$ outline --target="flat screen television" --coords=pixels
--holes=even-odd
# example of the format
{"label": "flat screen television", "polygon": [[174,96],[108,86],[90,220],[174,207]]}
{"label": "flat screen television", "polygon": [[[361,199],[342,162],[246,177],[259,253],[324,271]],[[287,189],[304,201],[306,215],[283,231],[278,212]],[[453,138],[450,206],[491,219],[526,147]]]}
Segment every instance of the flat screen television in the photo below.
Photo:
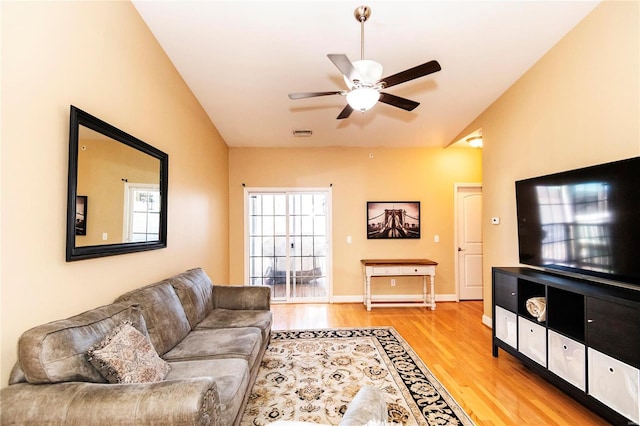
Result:
{"label": "flat screen television", "polygon": [[599,278],[602,282],[625,283],[640,287],[640,156],[629,159],[517,181],[515,185],[516,193],[519,251],[519,260],[522,264],[571,274]]}

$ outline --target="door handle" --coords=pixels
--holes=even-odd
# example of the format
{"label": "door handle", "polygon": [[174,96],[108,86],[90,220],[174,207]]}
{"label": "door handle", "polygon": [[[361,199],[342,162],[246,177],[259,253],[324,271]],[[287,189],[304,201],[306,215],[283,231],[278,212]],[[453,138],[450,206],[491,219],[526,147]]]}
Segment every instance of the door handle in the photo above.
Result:
{"label": "door handle", "polygon": [[465,249],[463,249],[460,247],[458,247],[457,251],[460,252],[465,251]]}

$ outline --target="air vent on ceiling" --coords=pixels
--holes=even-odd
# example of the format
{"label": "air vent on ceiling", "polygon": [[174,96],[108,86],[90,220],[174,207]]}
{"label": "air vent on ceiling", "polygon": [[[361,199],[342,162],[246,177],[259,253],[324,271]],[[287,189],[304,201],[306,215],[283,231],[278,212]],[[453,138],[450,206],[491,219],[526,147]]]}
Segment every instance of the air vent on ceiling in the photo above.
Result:
{"label": "air vent on ceiling", "polygon": [[308,137],[312,136],[312,130],[293,130],[293,135],[296,137]]}

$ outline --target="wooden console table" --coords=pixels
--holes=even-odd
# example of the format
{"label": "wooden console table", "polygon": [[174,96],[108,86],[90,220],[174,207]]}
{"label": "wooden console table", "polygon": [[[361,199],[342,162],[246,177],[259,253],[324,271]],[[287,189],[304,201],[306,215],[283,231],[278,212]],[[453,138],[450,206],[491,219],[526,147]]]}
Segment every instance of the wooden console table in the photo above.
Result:
{"label": "wooden console table", "polygon": [[[376,276],[423,276],[423,295],[422,302],[417,306],[428,306],[434,311],[436,307],[435,298],[435,288],[434,284],[437,262],[427,259],[362,259],[361,262],[363,270],[364,282],[364,301],[367,311],[371,311],[371,277]],[[399,302],[397,303],[375,303],[376,306],[392,307],[399,306],[416,306],[416,302]],[[430,294],[427,294],[427,276],[430,276]]]}

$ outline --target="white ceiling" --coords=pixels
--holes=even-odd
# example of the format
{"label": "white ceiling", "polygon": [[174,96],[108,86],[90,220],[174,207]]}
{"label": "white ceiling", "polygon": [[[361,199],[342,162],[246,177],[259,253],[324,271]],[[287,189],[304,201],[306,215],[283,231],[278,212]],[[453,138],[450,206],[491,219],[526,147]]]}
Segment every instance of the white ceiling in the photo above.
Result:
{"label": "white ceiling", "polygon": [[[414,147],[443,147],[452,143],[465,128],[597,5],[598,1],[444,1],[220,1],[155,1],[133,0],[135,6],[228,145],[232,147],[311,147],[334,146],[367,147],[393,146]],[[365,26],[365,59],[377,60],[384,66],[384,77],[435,59],[441,64],[442,71],[386,89],[389,93],[420,102],[420,106],[409,112],[380,103],[366,113],[355,112],[346,120],[335,120],[346,104],[346,99],[338,95],[290,101],[287,93],[342,90],[346,88],[341,74],[326,55],[330,53],[345,53],[353,62],[360,59],[360,25],[353,16],[354,9],[361,5],[368,5],[373,11]],[[312,137],[297,138],[292,136],[293,129],[311,129]]]}

